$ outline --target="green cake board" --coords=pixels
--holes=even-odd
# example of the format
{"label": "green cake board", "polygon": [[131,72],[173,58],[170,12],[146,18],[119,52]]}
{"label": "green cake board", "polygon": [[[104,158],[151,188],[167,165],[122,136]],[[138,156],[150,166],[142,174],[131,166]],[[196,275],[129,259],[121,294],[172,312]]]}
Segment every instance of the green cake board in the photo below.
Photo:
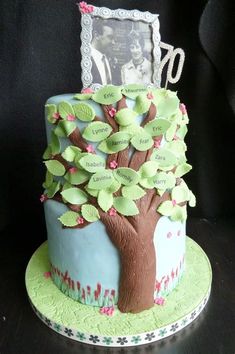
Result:
{"label": "green cake board", "polygon": [[212,273],[210,263],[206,255],[199,245],[187,236],[186,243],[186,270],[178,286],[167,297],[164,306],[155,305],[150,309],[137,314],[123,314],[116,307],[112,316],[108,316],[100,313],[99,308],[79,303],[63,294],[55,285],[50,277],[45,276],[50,270],[50,266],[48,256],[48,245],[45,241],[35,252],[29,262],[26,271],[26,286],[30,302],[34,311],[37,315],[48,327],[64,336],[68,337],[77,341],[98,346],[123,347],[140,345],[150,343],[164,338],[177,332],[195,320],[204,308],[208,300],[210,293],[212,277]]}

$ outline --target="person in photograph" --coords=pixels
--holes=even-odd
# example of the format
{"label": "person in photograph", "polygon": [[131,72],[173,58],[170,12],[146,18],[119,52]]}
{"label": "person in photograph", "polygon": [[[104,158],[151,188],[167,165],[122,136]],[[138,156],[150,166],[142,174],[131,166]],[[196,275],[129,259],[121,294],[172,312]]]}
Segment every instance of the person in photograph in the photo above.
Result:
{"label": "person in photograph", "polygon": [[122,84],[129,84],[133,83],[140,84],[144,84],[146,85],[152,82],[152,64],[144,55],[144,39],[140,32],[132,30],[127,38],[128,43],[128,47],[130,50],[131,57],[132,59],[127,63],[122,66],[121,70]]}
{"label": "person in photograph", "polygon": [[112,52],[112,48],[114,44],[114,32],[112,28],[108,25],[108,21],[101,20],[96,18],[93,25],[93,36],[91,46],[91,55],[92,67],[91,72],[93,79],[93,83],[99,83],[103,85],[110,84],[112,83],[112,74],[108,57],[110,52]]}

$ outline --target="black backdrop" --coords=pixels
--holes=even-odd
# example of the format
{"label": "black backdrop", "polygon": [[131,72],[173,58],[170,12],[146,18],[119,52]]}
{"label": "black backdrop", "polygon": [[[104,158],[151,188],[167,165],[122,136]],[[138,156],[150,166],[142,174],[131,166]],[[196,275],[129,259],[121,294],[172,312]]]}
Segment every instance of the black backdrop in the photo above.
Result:
{"label": "black backdrop", "polygon": [[[61,93],[78,92],[81,87],[80,54],[80,17],[75,0],[1,0],[0,6],[1,28],[1,85],[0,156],[1,162],[0,185],[0,228],[12,224],[23,230],[24,225],[36,225],[38,231],[37,242],[45,239],[43,209],[39,201],[45,172],[42,162],[42,154],[46,146],[46,139],[44,121],[44,103],[48,97]],[[189,214],[202,218],[212,218],[233,217],[235,212],[234,204],[235,196],[233,184],[234,180],[233,166],[235,157],[234,139],[235,127],[234,70],[233,72],[234,54],[232,43],[234,28],[232,23],[233,17],[234,1],[217,0],[177,1],[170,0],[140,1],[102,0],[90,2],[95,5],[116,8],[137,9],[160,14],[161,33],[162,41],[184,49],[186,53],[186,60],[181,81],[171,88],[177,90],[182,101],[186,103],[190,119],[189,131],[187,138],[188,151],[187,156],[189,161],[193,166],[193,171],[187,175],[186,180],[197,197],[197,207],[189,210]]]}

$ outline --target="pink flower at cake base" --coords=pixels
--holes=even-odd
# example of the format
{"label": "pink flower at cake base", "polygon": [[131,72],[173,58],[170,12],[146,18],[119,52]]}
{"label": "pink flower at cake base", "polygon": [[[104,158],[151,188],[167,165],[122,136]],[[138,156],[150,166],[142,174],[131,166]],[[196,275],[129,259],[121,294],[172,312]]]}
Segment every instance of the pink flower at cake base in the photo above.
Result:
{"label": "pink flower at cake base", "polygon": [[51,278],[51,273],[49,270],[48,272],[44,272],[44,276],[46,279]]}
{"label": "pink flower at cake base", "polygon": [[109,209],[108,214],[111,216],[116,216],[117,212],[117,210],[116,209],[112,207],[112,208]]}
{"label": "pink flower at cake base", "polygon": [[108,316],[112,316],[114,312],[114,306],[110,306],[112,307],[101,307],[100,310],[100,314],[103,314]]}
{"label": "pink flower at cake base", "polygon": [[172,200],[172,205],[175,206],[177,205],[177,203],[175,199]]}
{"label": "pink flower at cake base", "polygon": [[118,163],[114,160],[109,163],[109,167],[112,169],[116,169],[118,167]]}
{"label": "pink flower at cake base", "polygon": [[109,116],[113,118],[114,117],[116,113],[116,110],[113,106],[108,112]]}
{"label": "pink flower at cake base", "polygon": [[155,304],[163,306],[165,303],[165,299],[163,297],[159,297],[155,299],[154,302]]}

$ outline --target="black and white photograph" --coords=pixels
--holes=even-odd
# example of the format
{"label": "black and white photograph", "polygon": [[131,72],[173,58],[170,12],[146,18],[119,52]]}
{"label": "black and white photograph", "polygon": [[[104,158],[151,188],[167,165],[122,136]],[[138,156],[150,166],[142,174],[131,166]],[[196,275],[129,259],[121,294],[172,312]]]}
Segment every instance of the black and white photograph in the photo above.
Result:
{"label": "black and white photograph", "polygon": [[92,64],[91,71],[93,83],[97,83],[102,85],[111,84],[143,84],[147,85],[152,83],[153,69],[153,54],[152,31],[151,26],[147,23],[139,21],[124,20],[122,21],[115,19],[105,19],[98,17],[94,17],[92,23],[91,59]]}

